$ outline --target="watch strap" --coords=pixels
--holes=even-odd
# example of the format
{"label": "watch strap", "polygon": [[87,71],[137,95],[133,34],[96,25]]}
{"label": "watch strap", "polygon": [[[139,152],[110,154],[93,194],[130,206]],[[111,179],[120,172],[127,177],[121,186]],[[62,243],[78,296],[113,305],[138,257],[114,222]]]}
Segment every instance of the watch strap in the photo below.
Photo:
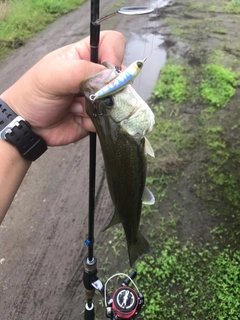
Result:
{"label": "watch strap", "polygon": [[38,135],[32,131],[30,126],[23,118],[19,116],[0,98],[0,135],[1,139],[5,140],[15,146],[23,157],[28,160],[33,161],[37,159],[47,150],[47,146],[45,141]]}

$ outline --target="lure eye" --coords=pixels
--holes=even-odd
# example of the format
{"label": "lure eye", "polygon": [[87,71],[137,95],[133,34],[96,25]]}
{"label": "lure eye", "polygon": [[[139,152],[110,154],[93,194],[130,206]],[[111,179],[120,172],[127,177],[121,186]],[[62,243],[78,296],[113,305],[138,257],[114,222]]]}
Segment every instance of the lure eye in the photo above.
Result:
{"label": "lure eye", "polygon": [[114,101],[112,97],[111,96],[107,96],[104,100],[105,101],[103,101],[105,106],[108,107],[112,107],[114,105]]}
{"label": "lure eye", "polygon": [[140,68],[141,69],[143,65],[143,63],[139,61],[137,63],[138,68]]}

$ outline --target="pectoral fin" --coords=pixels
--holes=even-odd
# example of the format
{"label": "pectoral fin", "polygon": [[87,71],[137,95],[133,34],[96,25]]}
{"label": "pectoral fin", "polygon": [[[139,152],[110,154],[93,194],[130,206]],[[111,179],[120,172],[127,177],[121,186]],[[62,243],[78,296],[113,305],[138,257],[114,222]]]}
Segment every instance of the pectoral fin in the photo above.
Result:
{"label": "pectoral fin", "polygon": [[102,229],[102,231],[104,231],[113,226],[121,222],[120,217],[116,211],[115,211],[113,216],[110,222],[107,226]]}
{"label": "pectoral fin", "polygon": [[153,157],[155,157],[154,151],[149,141],[146,137],[144,137],[145,139],[145,150],[146,154],[148,154]]}
{"label": "pectoral fin", "polygon": [[142,196],[142,203],[144,204],[153,205],[155,202],[155,198],[151,191],[146,187],[145,186]]}

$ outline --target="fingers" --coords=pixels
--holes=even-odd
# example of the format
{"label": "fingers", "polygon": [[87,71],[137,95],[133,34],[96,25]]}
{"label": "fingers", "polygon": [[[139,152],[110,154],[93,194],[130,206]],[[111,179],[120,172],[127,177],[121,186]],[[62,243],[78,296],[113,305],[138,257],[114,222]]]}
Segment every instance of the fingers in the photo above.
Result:
{"label": "fingers", "polygon": [[[34,69],[34,76],[40,79],[41,85],[40,83],[41,88],[45,87],[45,92],[50,92],[56,95],[73,94],[75,95],[79,93],[79,86],[81,81],[87,77],[103,70],[104,66],[90,62],[90,37],[88,37],[74,44],[64,47],[53,52],[43,58]],[[121,33],[114,31],[104,31],[100,33],[99,52],[99,59],[100,63],[107,61],[119,67],[121,66],[124,55],[125,47],[125,38]]]}
{"label": "fingers", "polygon": [[85,99],[83,98],[76,98],[69,108],[69,111],[75,115],[75,120],[85,131],[89,131],[94,132],[96,131],[94,126],[91,120],[88,116],[85,109]]}
{"label": "fingers", "polygon": [[82,80],[91,75],[99,72],[106,68],[102,66],[85,60],[66,60],[50,59],[48,56],[49,61],[42,59],[39,64],[34,67],[32,71],[32,77],[38,81],[37,86],[45,94],[47,92],[53,95],[60,97],[66,95],[77,95],[80,91],[80,84]]}
{"label": "fingers", "polygon": [[120,67],[122,63],[124,56],[126,41],[124,37],[121,33],[114,31],[104,31],[100,33],[99,54],[99,59],[101,63],[105,61],[107,61],[111,63],[116,66]]}
{"label": "fingers", "polygon": [[71,105],[69,109],[69,111],[75,114],[75,115],[82,116],[87,116],[82,103],[80,99],[78,98],[79,99],[75,99]]}
{"label": "fingers", "polygon": [[87,132],[94,132],[96,131],[94,126],[90,118],[86,117],[86,118],[78,116],[75,116],[75,121]]}
{"label": "fingers", "polygon": [[[121,66],[124,56],[126,41],[124,37],[120,32],[114,31],[104,31],[100,33],[99,50],[99,62],[101,63],[105,61],[111,62],[113,64],[117,66]],[[69,59],[81,59],[89,61],[90,59],[90,37],[88,37],[72,45],[70,45],[64,48],[64,55]]]}

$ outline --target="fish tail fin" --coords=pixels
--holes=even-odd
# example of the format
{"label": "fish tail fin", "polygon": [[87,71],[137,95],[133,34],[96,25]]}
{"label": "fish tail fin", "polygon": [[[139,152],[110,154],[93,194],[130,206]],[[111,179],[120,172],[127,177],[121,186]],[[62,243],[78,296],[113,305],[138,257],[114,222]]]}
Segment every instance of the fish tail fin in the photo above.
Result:
{"label": "fish tail fin", "polygon": [[143,254],[149,254],[150,252],[150,246],[148,242],[145,238],[141,233],[142,232],[138,231],[137,238],[138,239],[134,242],[128,244],[128,250],[130,265],[132,267],[135,261]]}

